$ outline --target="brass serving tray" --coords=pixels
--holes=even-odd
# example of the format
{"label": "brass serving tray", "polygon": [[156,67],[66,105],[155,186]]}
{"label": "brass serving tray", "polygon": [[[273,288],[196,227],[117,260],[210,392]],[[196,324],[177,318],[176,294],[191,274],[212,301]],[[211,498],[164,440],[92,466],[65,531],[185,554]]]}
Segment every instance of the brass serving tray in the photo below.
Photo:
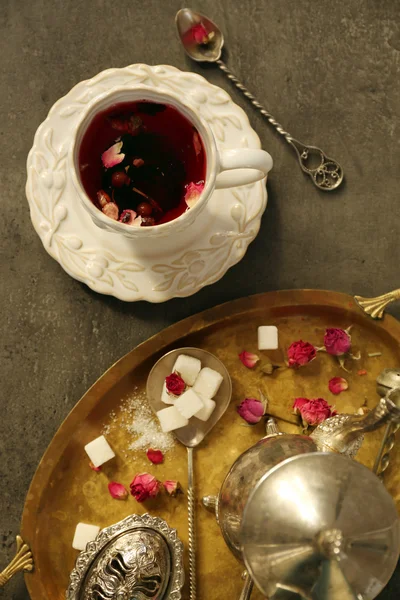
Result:
{"label": "brass serving tray", "polygon": [[[149,512],[167,520],[169,526],[176,528],[183,542],[187,544],[187,509],[185,497],[169,498],[163,496],[141,505],[131,497],[123,502],[112,499],[107,490],[108,480],[114,480],[128,484],[137,472],[149,471],[161,479],[178,479],[186,491],[187,475],[186,449],[178,445],[167,453],[165,463],[157,466],[150,465],[143,450],[124,458],[123,454],[129,442],[126,429],[113,428],[108,438],[118,458],[105,465],[101,473],[95,473],[89,467],[83,445],[99,435],[112,410],[119,420],[119,402],[137,386],[144,391],[148,371],[163,353],[180,346],[196,346],[215,353],[227,366],[233,381],[232,405],[195,453],[195,471],[197,494],[198,598],[209,600],[238,597],[242,585],[241,574],[243,569],[226,547],[213,516],[202,508],[200,500],[204,494],[216,494],[229,467],[239,454],[264,435],[264,423],[249,428],[236,413],[236,405],[247,396],[257,397],[259,387],[269,396],[271,412],[292,420],[291,409],[294,397],[323,397],[335,404],[340,412],[353,412],[367,400],[368,406],[373,407],[379,400],[375,390],[375,378],[383,368],[400,366],[400,323],[389,315],[379,322],[365,316],[350,296],[334,292],[311,290],[267,293],[227,303],[191,317],[168,328],[137,347],[111,367],[87,392],[64,421],[43,456],[29,489],[22,517],[21,537],[31,548],[34,560],[34,570],[24,576],[32,600],[62,600],[77,556],[71,545],[76,522],[83,521],[105,527],[133,513]],[[274,360],[283,360],[283,351],[291,342],[301,338],[320,346],[326,326],[347,327],[353,323],[353,342],[362,352],[363,358],[350,366],[352,373],[348,375],[341,371],[333,358],[323,353],[313,362],[300,371],[286,370],[264,377],[259,370],[248,370],[239,362],[238,353],[244,349],[257,352],[257,326],[265,324],[278,325],[281,351],[264,353]],[[392,449],[390,465],[385,474],[385,483],[400,507],[400,449]],[[358,459],[368,466],[372,465],[384,432],[380,431],[369,435]],[[351,388],[335,398],[327,389],[328,380],[337,375],[347,376]],[[298,426],[281,421],[282,431],[299,431]],[[368,358],[367,353],[382,352],[380,357]],[[357,375],[358,369],[367,369],[367,375]],[[254,592],[254,600],[262,596]]]}

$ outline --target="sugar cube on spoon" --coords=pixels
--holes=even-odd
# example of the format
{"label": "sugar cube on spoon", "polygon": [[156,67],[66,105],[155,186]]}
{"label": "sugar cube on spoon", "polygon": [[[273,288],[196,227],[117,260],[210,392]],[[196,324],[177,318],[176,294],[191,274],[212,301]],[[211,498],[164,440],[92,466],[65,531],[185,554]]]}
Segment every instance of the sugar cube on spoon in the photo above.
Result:
{"label": "sugar cube on spoon", "polygon": [[216,402],[210,398],[205,397],[198,394],[201,399],[203,404],[203,408],[198,411],[194,416],[202,421],[208,421],[216,406]]}
{"label": "sugar cube on spoon", "polygon": [[159,420],[162,431],[165,433],[184,427],[189,423],[188,419],[183,416],[177,409],[174,405],[169,407],[161,410],[156,413]]}
{"label": "sugar cube on spoon", "polygon": [[187,355],[182,354],[178,356],[178,357],[173,367],[172,371],[177,373],[181,376],[185,383],[189,386],[193,386],[198,375],[201,369],[201,361],[194,357]]}
{"label": "sugar cube on spoon", "polygon": [[162,387],[161,401],[166,404],[170,405],[174,404],[177,397],[169,393],[168,394],[166,383],[164,380],[163,389]]}
{"label": "sugar cube on spoon", "polygon": [[213,398],[218,391],[221,384],[223,380],[223,376],[218,372],[208,367],[204,367],[200,372],[194,384],[193,389],[196,393],[198,393],[207,398]]}
{"label": "sugar cube on spoon", "polygon": [[203,403],[199,396],[191,388],[186,391],[176,400],[174,404],[176,408],[186,419],[190,419],[194,415],[203,408]]}

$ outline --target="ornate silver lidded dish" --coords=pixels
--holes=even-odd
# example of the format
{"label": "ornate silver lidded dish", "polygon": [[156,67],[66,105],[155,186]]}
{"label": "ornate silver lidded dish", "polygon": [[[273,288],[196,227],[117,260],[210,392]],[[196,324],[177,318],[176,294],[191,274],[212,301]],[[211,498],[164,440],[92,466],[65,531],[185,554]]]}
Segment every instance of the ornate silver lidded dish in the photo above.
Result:
{"label": "ornate silver lidded dish", "polygon": [[116,524],[101,530],[94,541],[89,543],[84,551],[78,556],[75,567],[70,576],[70,582],[66,595],[66,600],[180,600],[182,587],[184,582],[183,547],[175,529],[171,529],[163,519],[146,514],[142,515],[131,515]]}

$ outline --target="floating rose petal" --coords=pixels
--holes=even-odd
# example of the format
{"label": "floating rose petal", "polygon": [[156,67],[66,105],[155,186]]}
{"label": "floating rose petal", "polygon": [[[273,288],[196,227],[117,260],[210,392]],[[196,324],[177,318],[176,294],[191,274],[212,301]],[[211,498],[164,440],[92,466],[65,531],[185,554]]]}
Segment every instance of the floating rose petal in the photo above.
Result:
{"label": "floating rose petal", "polygon": [[102,209],[102,211],[105,215],[114,220],[118,220],[119,211],[118,208],[117,204],[114,202],[108,202]]}
{"label": "floating rose petal", "polygon": [[324,339],[324,343],[326,351],[330,354],[336,356],[341,356],[349,352],[351,347],[351,337],[347,331],[339,328],[327,328],[325,334]]}
{"label": "floating rose petal", "polygon": [[186,186],[186,191],[184,199],[188,208],[192,208],[196,203],[200,197],[201,194],[204,188],[204,183],[196,183],[192,182]]}
{"label": "floating rose petal", "polygon": [[238,413],[247,423],[251,424],[255,424],[259,422],[264,414],[264,408],[263,403],[256,399],[250,398],[246,398],[237,408]]}
{"label": "floating rose petal", "polygon": [[125,209],[121,214],[119,218],[119,221],[128,225],[133,225],[135,220],[137,217],[137,213],[134,211],[130,209]]}
{"label": "floating rose petal", "polygon": [[96,472],[100,472],[101,471],[101,467],[96,467],[90,460],[89,465],[92,470]]}
{"label": "floating rose petal", "polygon": [[121,151],[123,144],[122,140],[114,144],[109,148],[101,155],[102,162],[105,168],[110,168],[120,163],[124,160],[125,156]]}
{"label": "floating rose petal", "polygon": [[135,476],[130,485],[130,489],[131,495],[135,497],[138,502],[143,502],[151,497],[156,497],[160,490],[160,484],[157,479],[153,476],[147,473],[142,473]]}
{"label": "floating rose petal", "polygon": [[244,366],[248,368],[253,368],[259,360],[259,356],[255,354],[244,350],[238,355],[240,359]]}
{"label": "floating rose petal", "polygon": [[367,373],[367,371],[365,369],[361,369],[357,371],[357,374],[360,376],[366,375]]}
{"label": "floating rose petal", "polygon": [[202,145],[200,137],[197,131],[195,130],[193,134],[193,144],[196,156],[199,156],[201,153],[202,149]]}
{"label": "floating rose petal", "polygon": [[149,449],[146,453],[148,459],[154,464],[160,464],[164,461],[164,457],[163,453],[159,450]]}
{"label": "floating rose petal", "polygon": [[315,426],[322,422],[326,419],[337,414],[337,413],[325,400],[321,398],[310,400],[306,398],[296,398],[293,405],[293,410],[294,414],[302,416],[301,417],[303,425],[306,429],[310,425]]}
{"label": "floating rose petal", "polygon": [[108,484],[108,488],[111,495],[114,499],[125,500],[128,496],[128,491],[122,484],[112,481]]}
{"label": "floating rose petal", "polygon": [[288,358],[288,366],[291,368],[297,368],[306,364],[310,362],[315,359],[316,355],[316,348],[310,343],[300,340],[292,343],[289,347],[287,352]]}
{"label": "floating rose petal", "polygon": [[343,391],[347,390],[349,386],[347,380],[341,377],[335,377],[330,379],[328,385],[329,389],[333,394],[337,395],[341,393]]}
{"label": "floating rose petal", "polygon": [[168,393],[176,396],[180,396],[184,391],[186,387],[185,381],[182,378],[179,373],[174,372],[169,375],[165,378],[166,388]]}
{"label": "floating rose petal", "polygon": [[168,480],[162,483],[166,491],[170,496],[174,497],[178,494],[183,492],[179,482],[177,481],[172,480]]}
{"label": "floating rose petal", "polygon": [[128,133],[132,135],[136,135],[141,131],[143,124],[142,118],[137,115],[132,115],[131,117],[127,118],[110,117],[109,120],[112,127],[116,130],[120,132],[124,132]]}
{"label": "floating rose petal", "polygon": [[99,190],[97,193],[97,198],[100,208],[103,208],[106,204],[111,202],[111,199],[109,195],[103,190]]}
{"label": "floating rose petal", "polygon": [[137,168],[139,168],[143,166],[145,164],[143,159],[141,158],[135,158],[133,161],[133,166]]}

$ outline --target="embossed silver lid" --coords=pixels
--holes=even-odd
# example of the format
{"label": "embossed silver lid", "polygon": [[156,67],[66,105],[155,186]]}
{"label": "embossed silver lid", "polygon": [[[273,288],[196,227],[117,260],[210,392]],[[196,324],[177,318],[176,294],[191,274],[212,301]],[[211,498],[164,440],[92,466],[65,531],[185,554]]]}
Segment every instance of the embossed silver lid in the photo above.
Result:
{"label": "embossed silver lid", "polygon": [[146,515],[132,515],[120,522],[100,531],[95,540],[87,545],[86,550],[80,553],[70,577],[70,584],[66,593],[67,600],[180,600],[182,587],[184,582],[183,547],[175,529],[171,529],[163,519]]}

